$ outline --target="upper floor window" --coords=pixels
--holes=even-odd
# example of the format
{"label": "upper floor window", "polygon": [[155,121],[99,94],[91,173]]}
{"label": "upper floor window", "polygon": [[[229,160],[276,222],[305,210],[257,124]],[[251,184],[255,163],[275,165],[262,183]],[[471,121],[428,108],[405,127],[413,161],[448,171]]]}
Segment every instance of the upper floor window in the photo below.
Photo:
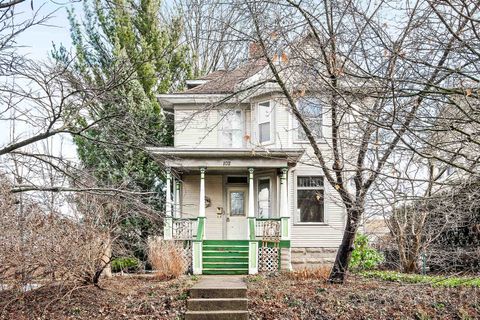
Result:
{"label": "upper floor window", "polygon": [[259,142],[262,143],[272,142],[272,106],[269,100],[265,102],[258,103],[258,122]]}
{"label": "upper floor window", "polygon": [[[311,131],[315,139],[318,139],[322,137],[322,129],[323,121],[322,116],[323,110],[321,102],[319,99],[312,97],[305,97],[298,101],[297,107],[303,118],[306,124]],[[307,137],[303,128],[297,119],[295,119],[295,133],[297,141],[306,141]]]}
{"label": "upper floor window", "polygon": [[219,131],[219,137],[221,147],[238,148],[243,148],[244,126],[244,118],[242,110],[220,110],[219,113],[220,118]]}
{"label": "upper floor window", "polygon": [[324,215],[324,185],[322,176],[297,176],[297,209],[299,213],[299,222],[313,222],[320,223],[325,222]]}

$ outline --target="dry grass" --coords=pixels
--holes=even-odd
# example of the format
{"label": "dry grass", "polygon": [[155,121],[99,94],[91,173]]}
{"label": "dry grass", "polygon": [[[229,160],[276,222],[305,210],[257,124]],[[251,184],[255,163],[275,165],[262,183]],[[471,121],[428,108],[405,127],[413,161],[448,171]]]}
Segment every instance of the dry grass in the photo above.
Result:
{"label": "dry grass", "polygon": [[322,280],[326,281],[328,278],[330,273],[331,267],[329,266],[323,266],[318,268],[312,269],[306,268],[298,270],[293,271],[286,274],[289,279],[296,280],[306,280],[311,279]]}
{"label": "dry grass", "polygon": [[148,258],[155,272],[156,276],[160,279],[164,279],[177,278],[186,273],[187,269],[186,261],[184,256],[185,254],[182,243],[174,241],[167,241],[160,238],[154,238],[148,242]]}

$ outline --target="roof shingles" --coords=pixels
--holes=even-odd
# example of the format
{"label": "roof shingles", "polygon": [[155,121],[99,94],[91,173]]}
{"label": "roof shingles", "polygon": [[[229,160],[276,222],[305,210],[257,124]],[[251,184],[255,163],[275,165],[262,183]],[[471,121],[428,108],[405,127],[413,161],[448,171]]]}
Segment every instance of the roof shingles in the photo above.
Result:
{"label": "roof shingles", "polygon": [[231,71],[215,71],[199,79],[202,80],[210,80],[203,84],[187,90],[183,93],[194,94],[218,94],[233,93],[237,84],[238,84],[262,70],[267,64],[266,60],[261,59],[259,60],[251,61]]}

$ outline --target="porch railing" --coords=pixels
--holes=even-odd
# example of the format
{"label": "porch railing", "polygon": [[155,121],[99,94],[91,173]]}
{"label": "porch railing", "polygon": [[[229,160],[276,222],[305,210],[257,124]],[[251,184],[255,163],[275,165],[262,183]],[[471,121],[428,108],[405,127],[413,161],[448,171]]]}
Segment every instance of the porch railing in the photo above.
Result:
{"label": "porch railing", "polygon": [[173,239],[178,240],[192,240],[196,238],[197,232],[198,218],[174,218],[173,221],[172,231],[173,235]]}
{"label": "porch railing", "polygon": [[264,236],[265,226],[267,225],[274,230],[279,230],[279,232],[281,232],[281,218],[256,218],[255,221],[255,234],[256,238],[261,238]]}

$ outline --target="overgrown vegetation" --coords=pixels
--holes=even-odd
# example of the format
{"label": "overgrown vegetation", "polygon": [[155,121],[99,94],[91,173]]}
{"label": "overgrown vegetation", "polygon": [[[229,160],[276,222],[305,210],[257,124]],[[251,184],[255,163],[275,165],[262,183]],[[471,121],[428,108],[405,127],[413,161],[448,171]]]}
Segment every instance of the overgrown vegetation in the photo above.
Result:
{"label": "overgrown vegetation", "polygon": [[354,271],[365,270],[369,270],[373,269],[377,266],[384,261],[383,255],[374,248],[369,245],[369,240],[367,236],[362,234],[357,233],[354,243],[354,249],[352,253],[349,267]]}
{"label": "overgrown vegetation", "polygon": [[311,278],[303,280],[299,279],[292,279],[286,274],[282,274],[276,277],[259,277],[254,281],[248,281],[249,299],[249,319],[289,319],[323,319],[327,320],[350,319],[476,319],[480,317],[480,305],[478,299],[478,288],[465,285],[444,287],[429,285],[414,285],[400,281],[395,282],[385,281],[375,277],[369,278],[352,274],[343,285],[329,284],[324,280]]}
{"label": "overgrown vegetation", "polygon": [[148,242],[148,259],[158,279],[164,279],[177,278],[186,273],[188,267],[185,255],[185,252],[182,241],[174,241],[164,240],[158,237],[155,237]]}
{"label": "overgrown vegetation", "polygon": [[412,274],[402,273],[391,271],[365,271],[360,273],[361,275],[370,278],[374,278],[394,282],[404,283],[427,284],[434,286],[447,287],[458,287],[462,286],[471,287],[475,287],[480,288],[480,277],[467,277],[445,276],[424,275],[416,274]]}

